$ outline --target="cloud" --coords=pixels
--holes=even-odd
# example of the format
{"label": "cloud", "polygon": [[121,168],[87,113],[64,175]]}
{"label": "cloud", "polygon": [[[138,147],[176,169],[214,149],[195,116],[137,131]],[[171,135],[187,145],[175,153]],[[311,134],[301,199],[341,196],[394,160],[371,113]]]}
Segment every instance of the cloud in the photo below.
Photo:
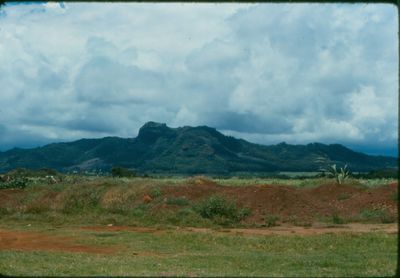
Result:
{"label": "cloud", "polygon": [[141,125],[150,120],[164,122],[172,126],[191,125],[210,125],[226,133],[258,143],[271,144],[283,141],[300,144],[317,141],[358,146],[371,152],[397,149],[398,64],[398,20],[395,7],[387,4],[194,4],[172,3],[164,4],[144,3],[40,3],[2,6],[0,21],[0,81],[2,106],[0,112],[2,118],[0,150],[13,145],[32,145],[61,140],[72,140],[84,137],[120,136],[133,138]]}
{"label": "cloud", "polygon": [[227,112],[221,113],[214,115],[210,121],[211,125],[221,130],[233,130],[239,132],[248,133],[271,134],[278,134],[287,133],[291,132],[292,127],[286,118],[282,117],[279,115],[267,117],[263,117],[252,113],[240,113],[229,111]]}
{"label": "cloud", "polygon": [[167,92],[163,93],[165,87],[164,76],[157,73],[141,69],[135,66],[126,66],[113,61],[107,58],[97,57],[90,60],[83,66],[76,79],[75,88],[79,101],[84,101],[99,104],[109,105],[109,104],[133,102],[135,103],[154,102],[161,102]]}

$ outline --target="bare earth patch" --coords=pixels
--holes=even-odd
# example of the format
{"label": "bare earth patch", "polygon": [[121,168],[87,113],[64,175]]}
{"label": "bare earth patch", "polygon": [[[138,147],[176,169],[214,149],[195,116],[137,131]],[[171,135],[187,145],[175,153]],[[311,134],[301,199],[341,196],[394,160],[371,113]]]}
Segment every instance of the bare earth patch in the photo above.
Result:
{"label": "bare earth patch", "polygon": [[85,230],[89,230],[102,232],[121,231],[144,232],[145,233],[158,233],[162,232],[161,230],[153,228],[145,227],[141,227],[121,226],[110,226],[106,225],[108,226],[91,226],[81,227],[81,229]]}
{"label": "bare earth patch", "polygon": [[112,247],[101,247],[78,244],[74,243],[74,239],[70,237],[64,237],[54,236],[42,233],[26,231],[26,232],[8,230],[0,229],[0,250],[12,250],[35,251],[51,251],[74,252],[88,253],[105,254],[111,254],[117,250]]}
{"label": "bare earth patch", "polygon": [[[333,226],[319,225],[321,226],[315,225],[311,227],[301,227],[288,225],[284,225],[276,227],[266,228],[239,228],[223,229],[217,230],[209,228],[182,227],[177,227],[176,231],[204,233],[222,233],[227,234],[227,233],[243,235],[314,235],[332,233],[364,233],[379,232],[391,234],[397,233],[398,229],[397,223],[383,224],[368,224],[352,223],[350,224]],[[142,227],[116,226],[92,226],[88,227],[83,227],[80,229],[91,230],[100,232],[121,231],[141,232],[156,233],[163,233],[163,230],[156,229],[152,228]]]}
{"label": "bare earth patch", "polygon": [[[310,235],[346,233],[362,233],[381,232],[386,233],[393,234],[397,233],[397,224],[359,224],[355,223],[351,224],[337,226],[333,227],[332,226],[310,227],[284,226],[275,227],[264,229],[244,229],[240,228],[228,229],[223,230],[220,232],[227,233],[232,233],[240,235],[303,235],[305,236]],[[209,229],[199,228],[189,228],[188,231],[199,232],[215,232]]]}
{"label": "bare earth patch", "polygon": [[[398,227],[397,223],[385,224],[369,224],[351,223],[351,224],[332,226],[322,226],[315,225],[311,227],[302,227],[286,225],[268,228],[242,228],[222,229],[218,230],[207,228],[177,227],[175,231],[199,233],[226,234],[250,236],[286,235],[296,235],[307,236],[332,233],[364,233],[379,232],[383,233],[394,234],[398,232]],[[112,254],[121,249],[114,246],[110,247],[106,247],[78,244],[74,243],[78,238],[56,236],[43,233],[27,231],[19,231],[0,229],[0,250],[42,251],[80,252],[82,253],[105,254]],[[100,232],[119,232],[124,231],[162,234],[166,231],[153,228],[143,227],[115,226],[86,226],[78,229]],[[137,253],[133,255],[150,255],[154,256],[154,254]]]}

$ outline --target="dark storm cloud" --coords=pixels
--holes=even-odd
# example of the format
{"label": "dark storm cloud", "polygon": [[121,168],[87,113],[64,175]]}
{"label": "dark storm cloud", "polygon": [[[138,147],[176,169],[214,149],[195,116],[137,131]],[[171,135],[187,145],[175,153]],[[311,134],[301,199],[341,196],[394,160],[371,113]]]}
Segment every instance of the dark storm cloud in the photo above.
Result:
{"label": "dark storm cloud", "polygon": [[219,129],[224,130],[230,130],[239,132],[250,133],[273,134],[277,134],[286,133],[290,132],[292,127],[286,118],[279,115],[273,116],[269,118],[263,118],[257,115],[250,113],[245,113],[241,114],[234,112],[226,112],[224,113],[220,113],[215,115],[210,121],[212,125]]}

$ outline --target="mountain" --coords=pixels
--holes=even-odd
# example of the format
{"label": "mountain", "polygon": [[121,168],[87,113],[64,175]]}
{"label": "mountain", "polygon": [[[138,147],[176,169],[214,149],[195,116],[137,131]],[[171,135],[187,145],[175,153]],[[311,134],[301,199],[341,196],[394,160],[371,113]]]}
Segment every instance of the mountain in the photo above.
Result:
{"label": "mountain", "polygon": [[284,143],[268,146],[250,143],[244,140],[223,135],[215,129],[206,126],[170,128],[165,124],[150,122],[141,127],[136,138],[129,138],[107,137],[99,139],[83,139],[67,143],[55,143],[32,149],[21,149],[17,148],[4,152],[0,152],[0,173],[19,167],[35,169],[44,168],[52,168],[61,171],[102,169],[107,170],[114,166],[133,168],[141,172],[173,173],[188,174],[227,174],[237,172],[307,171],[315,171],[333,164],[340,166],[347,164],[352,171],[367,171],[385,168],[397,168],[397,158],[381,156],[372,156],[353,151],[339,144],[326,145],[319,143],[313,143],[306,145],[292,145]]}

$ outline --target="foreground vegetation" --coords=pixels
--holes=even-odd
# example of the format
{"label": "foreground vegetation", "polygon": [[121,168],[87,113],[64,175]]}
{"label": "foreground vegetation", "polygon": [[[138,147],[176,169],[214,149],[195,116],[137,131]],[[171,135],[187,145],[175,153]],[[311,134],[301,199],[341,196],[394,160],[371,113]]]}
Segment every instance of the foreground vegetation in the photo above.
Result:
{"label": "foreground vegetation", "polygon": [[[316,178],[293,178],[289,179],[269,178],[234,178],[224,179],[197,177],[146,178],[142,177],[104,177],[73,175],[65,175],[44,171],[45,172],[27,175],[20,172],[0,184],[6,189],[15,188],[15,192],[9,191],[0,195],[0,219],[7,220],[24,220],[54,223],[82,223],[149,226],[189,226],[200,227],[225,226],[274,226],[285,219],[274,214],[264,216],[265,223],[245,221],[253,212],[250,208],[239,204],[233,199],[211,193],[199,199],[191,199],[186,196],[176,196],[163,192],[166,187],[176,186],[176,192],[189,185],[195,187],[205,184],[217,184],[229,188],[246,187],[267,184],[279,186],[289,186],[295,188],[315,188],[322,185],[334,183],[334,179],[324,177]],[[345,218],[341,215],[321,216],[316,220],[336,224],[342,224],[349,221],[357,221],[387,223],[396,222],[395,216],[387,214],[387,207],[377,208],[360,210],[358,215]],[[349,178],[343,186],[362,188],[366,190],[386,185],[396,181],[392,179],[353,179]],[[311,221],[305,222],[295,217],[290,217],[285,220],[297,225],[312,225]],[[352,196],[347,193],[337,195],[337,201],[344,201]],[[391,199],[398,201],[397,193],[393,192]]]}
{"label": "foreground vegetation", "polygon": [[[110,253],[87,253],[58,250],[35,249],[29,250],[8,248],[0,240],[0,273],[5,275],[54,276],[123,276],[266,276],[270,277],[307,276],[372,276],[394,276],[397,258],[397,235],[380,232],[359,234],[345,233],[313,235],[247,235],[226,232],[226,227],[238,227],[271,229],[275,226],[290,224],[310,228],[314,223],[290,216],[284,220],[283,215],[271,214],[262,215],[262,222],[256,218],[258,205],[251,207],[235,201],[243,197],[234,192],[251,193],[250,197],[260,195],[255,190],[266,190],[283,201],[293,193],[313,190],[346,189],[332,200],[340,206],[352,199],[352,192],[362,192],[387,187],[397,180],[390,178],[347,178],[343,184],[336,184],[334,179],[326,177],[280,178],[246,178],[234,177],[230,179],[198,177],[120,177],[126,174],[118,170],[113,177],[104,177],[73,175],[64,175],[46,170],[42,172],[29,173],[17,172],[2,177],[0,193],[0,233],[19,231],[63,238],[71,238],[77,244],[111,249]],[[389,207],[375,205],[370,209],[360,209],[359,214],[350,219],[338,214],[316,219],[332,227],[351,221],[366,223],[392,223],[397,221],[392,214],[387,214]],[[132,227],[152,227],[156,232],[133,230],[109,230],[105,228]],[[378,200],[378,205],[385,201],[393,206],[398,199],[396,190],[389,199]],[[205,232],[192,232],[181,227],[211,228]],[[89,226],[102,227],[103,230],[82,229]],[[286,204],[290,205],[297,200],[287,199]],[[268,207],[268,202],[262,199],[260,204]],[[322,194],[320,202],[326,203]],[[266,184],[270,186],[257,187]]]}
{"label": "foreground vegetation", "polygon": [[64,225],[56,227],[48,224],[27,226],[27,222],[6,222],[1,225],[9,229],[26,230],[61,236],[72,236],[77,239],[78,243],[113,248],[116,252],[109,254],[70,253],[51,251],[23,251],[3,250],[0,254],[0,273],[7,275],[52,276],[85,276],[94,275],[121,276],[125,275],[136,276],[226,276],[311,277],[321,276],[330,277],[369,276],[373,277],[394,275],[397,261],[397,236],[382,233],[356,234],[328,234],[312,236],[254,236],[217,233],[198,233],[169,229],[153,233],[129,231],[110,231],[106,232],[83,230],[76,226]]}

